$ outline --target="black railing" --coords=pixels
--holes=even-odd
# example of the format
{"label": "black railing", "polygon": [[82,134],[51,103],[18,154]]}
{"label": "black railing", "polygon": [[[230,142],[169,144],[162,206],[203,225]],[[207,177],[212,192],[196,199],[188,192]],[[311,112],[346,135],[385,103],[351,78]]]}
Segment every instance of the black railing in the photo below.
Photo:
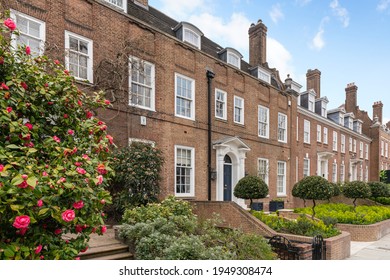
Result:
{"label": "black railing", "polygon": [[270,246],[271,245],[272,249],[277,255],[280,260],[299,260],[299,253],[296,248],[294,248],[289,240],[283,236],[277,235],[273,236],[269,241]]}

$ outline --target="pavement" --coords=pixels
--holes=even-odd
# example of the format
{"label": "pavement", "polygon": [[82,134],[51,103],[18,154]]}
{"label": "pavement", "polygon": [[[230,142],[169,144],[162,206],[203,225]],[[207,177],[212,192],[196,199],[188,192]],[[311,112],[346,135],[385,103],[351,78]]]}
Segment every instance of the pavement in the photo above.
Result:
{"label": "pavement", "polygon": [[371,242],[361,242],[351,241],[351,256],[345,260],[390,260],[390,233],[379,240]]}

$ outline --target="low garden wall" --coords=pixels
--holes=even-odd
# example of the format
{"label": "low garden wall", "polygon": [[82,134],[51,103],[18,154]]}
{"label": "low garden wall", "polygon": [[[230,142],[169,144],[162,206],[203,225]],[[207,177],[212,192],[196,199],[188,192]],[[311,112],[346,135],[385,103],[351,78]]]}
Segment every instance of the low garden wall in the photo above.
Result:
{"label": "low garden wall", "polygon": [[[290,234],[279,233],[270,228],[259,220],[251,215],[249,212],[243,209],[234,202],[201,201],[200,201],[192,201],[194,212],[200,219],[207,219],[211,217],[212,213],[217,213],[224,221],[223,227],[238,228],[245,232],[261,234],[262,235],[269,238],[276,235],[282,235],[291,241],[295,247],[300,250],[300,259],[311,259],[311,252],[310,250],[313,239],[312,237],[299,236]],[[351,235],[347,232],[343,232],[340,235],[330,238],[325,239],[326,249],[326,259],[331,260],[339,260],[344,259],[350,256],[350,247]]]}

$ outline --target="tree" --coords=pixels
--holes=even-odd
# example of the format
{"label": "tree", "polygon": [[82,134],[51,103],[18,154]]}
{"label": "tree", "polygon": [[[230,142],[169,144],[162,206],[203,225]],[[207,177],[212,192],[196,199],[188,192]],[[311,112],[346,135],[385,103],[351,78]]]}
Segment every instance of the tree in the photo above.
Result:
{"label": "tree", "polygon": [[234,196],[244,199],[250,199],[250,206],[248,207],[252,208],[253,199],[257,199],[264,198],[268,195],[268,187],[267,185],[260,177],[251,175],[250,176],[246,176],[240,179],[234,189]]}
{"label": "tree", "polygon": [[[113,138],[107,134],[107,125],[94,115],[93,110],[108,106],[109,102],[104,99],[102,93],[87,94],[77,89],[74,79],[58,61],[53,61],[44,56],[33,56],[29,46],[12,47],[10,40],[12,33],[18,35],[15,23],[9,17],[1,24],[0,45],[0,259],[73,259],[88,246],[89,235],[94,232],[101,234],[105,233],[103,206],[111,199],[104,186],[111,171],[108,160],[109,148],[113,143]],[[71,233],[76,235],[66,241],[62,235]]]}
{"label": "tree", "polygon": [[389,197],[390,195],[390,190],[389,186],[385,183],[381,182],[377,182],[373,181],[374,182],[369,182],[368,184],[370,188],[371,193],[371,197],[375,200],[380,197]]}
{"label": "tree", "polygon": [[353,199],[353,203],[355,208],[356,208],[356,200],[359,198],[369,198],[371,195],[371,191],[369,186],[367,183],[360,181],[353,181],[351,182],[346,182],[343,189],[343,193],[345,197]]}
{"label": "tree", "polygon": [[312,219],[315,215],[316,200],[326,200],[330,199],[333,195],[334,191],[331,184],[324,178],[320,176],[308,176],[305,177],[293,186],[292,195],[301,199],[306,200],[310,199],[313,201],[312,212]]}
{"label": "tree", "polygon": [[145,205],[148,203],[157,201],[160,190],[160,172],[164,161],[160,150],[147,143],[138,142],[134,142],[129,146],[115,151],[112,156],[112,167],[115,172],[115,177],[109,187],[109,189],[113,197],[113,209],[110,210],[111,215],[116,219],[122,216],[126,208],[132,208],[138,206]]}

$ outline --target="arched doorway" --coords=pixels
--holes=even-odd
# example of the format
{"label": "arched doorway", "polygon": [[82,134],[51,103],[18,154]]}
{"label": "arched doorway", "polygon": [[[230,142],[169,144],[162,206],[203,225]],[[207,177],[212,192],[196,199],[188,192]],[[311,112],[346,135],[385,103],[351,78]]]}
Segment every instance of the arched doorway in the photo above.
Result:
{"label": "arched doorway", "polygon": [[224,173],[224,177],[223,181],[224,185],[224,190],[223,195],[224,201],[231,201],[232,199],[232,161],[229,155],[225,155],[224,160],[224,167],[223,169]]}

